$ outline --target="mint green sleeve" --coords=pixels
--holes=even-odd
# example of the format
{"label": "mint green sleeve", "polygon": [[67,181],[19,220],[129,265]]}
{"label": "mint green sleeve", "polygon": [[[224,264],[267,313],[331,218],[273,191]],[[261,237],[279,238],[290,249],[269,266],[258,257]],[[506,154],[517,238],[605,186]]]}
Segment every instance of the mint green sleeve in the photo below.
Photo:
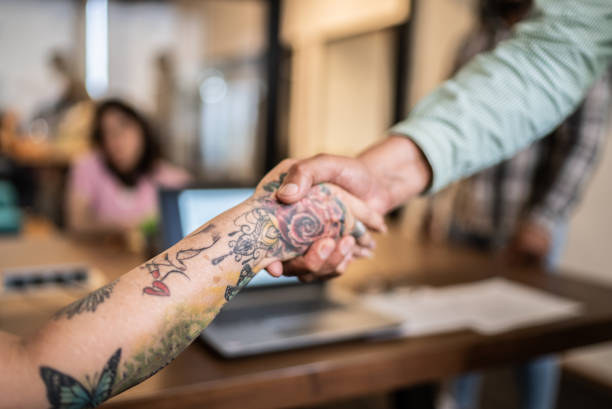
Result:
{"label": "mint green sleeve", "polygon": [[431,191],[436,191],[453,181],[462,178],[511,156],[537,139],[546,135],[576,108],[592,83],[602,72],[612,57],[612,0],[537,0],[530,18],[517,26],[513,37],[501,43],[491,52],[478,55],[452,78],[444,83],[418,104],[407,119],[395,125],[390,132],[407,136],[419,146],[431,165],[433,172]]}

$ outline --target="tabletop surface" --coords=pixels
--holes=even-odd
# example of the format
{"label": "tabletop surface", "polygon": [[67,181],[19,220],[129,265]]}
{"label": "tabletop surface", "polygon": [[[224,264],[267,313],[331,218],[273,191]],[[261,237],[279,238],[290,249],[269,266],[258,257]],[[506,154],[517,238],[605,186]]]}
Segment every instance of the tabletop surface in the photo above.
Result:
{"label": "tabletop surface", "polygon": [[[383,288],[397,283],[442,286],[502,275],[508,279],[583,303],[582,315],[552,323],[524,328],[492,336],[485,336],[469,331],[460,331],[446,334],[391,340],[349,342],[233,360],[222,359],[198,340],[166,368],[150,379],[108,402],[104,407],[113,408],[145,407],[150,408],[270,408],[293,407],[386,391],[424,381],[442,378],[465,371],[524,360],[541,354],[555,352],[612,339],[612,289],[561,275],[552,275],[533,270],[507,270],[496,261],[471,252],[441,247],[416,245],[391,235],[379,238],[379,247],[375,259],[357,263],[333,285],[352,289]],[[0,268],[48,263],[83,262],[102,270],[110,280],[142,262],[139,256],[127,253],[116,247],[87,242],[77,242],[58,237],[51,239],[27,239],[0,240]],[[27,317],[0,315],[0,329],[28,335],[55,311],[51,307],[31,309]]]}

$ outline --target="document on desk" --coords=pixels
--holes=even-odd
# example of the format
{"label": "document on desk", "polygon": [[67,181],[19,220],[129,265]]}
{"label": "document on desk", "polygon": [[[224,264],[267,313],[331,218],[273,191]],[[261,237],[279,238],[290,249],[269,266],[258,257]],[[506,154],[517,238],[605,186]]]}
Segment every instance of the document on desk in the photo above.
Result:
{"label": "document on desk", "polygon": [[404,321],[401,333],[406,336],[416,336],[467,329],[471,329],[482,334],[495,334],[505,332],[513,329],[551,322],[571,317],[580,314],[581,303],[567,299],[502,278],[492,278],[471,283],[442,287],[403,287],[384,294],[367,295],[363,297],[363,303],[369,308],[385,314],[398,317]]}

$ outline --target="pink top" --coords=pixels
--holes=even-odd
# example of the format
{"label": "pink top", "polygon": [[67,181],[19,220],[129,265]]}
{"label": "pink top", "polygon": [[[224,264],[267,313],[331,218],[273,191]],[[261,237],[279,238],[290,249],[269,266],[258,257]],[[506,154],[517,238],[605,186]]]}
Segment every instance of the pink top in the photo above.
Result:
{"label": "pink top", "polygon": [[189,182],[190,177],[187,172],[164,161],[160,161],[156,166],[152,174],[141,177],[137,185],[130,187],[123,185],[107,168],[100,154],[95,152],[82,156],[73,166],[70,173],[68,191],[76,194],[87,201],[92,212],[98,221],[105,222],[110,224],[131,225],[137,224],[150,217],[156,216],[158,211],[158,202],[157,187],[178,188]]}

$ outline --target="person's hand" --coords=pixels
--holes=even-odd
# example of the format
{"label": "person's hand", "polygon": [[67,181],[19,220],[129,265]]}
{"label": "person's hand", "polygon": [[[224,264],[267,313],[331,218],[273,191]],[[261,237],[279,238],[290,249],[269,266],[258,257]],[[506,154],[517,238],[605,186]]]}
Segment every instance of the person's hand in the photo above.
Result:
{"label": "person's hand", "polygon": [[[279,234],[283,244],[283,253],[278,259],[294,258],[295,268],[288,275],[298,275],[302,281],[312,281],[315,275],[302,275],[308,265],[320,269],[312,258],[313,254],[323,254],[338,249],[333,260],[339,272],[343,271],[346,265],[354,258],[368,256],[375,244],[366,228],[375,231],[382,231],[386,229],[382,215],[372,210],[363,202],[339,187],[331,184],[316,184],[298,201],[290,205],[283,204],[277,201],[276,192],[295,160],[285,160],[267,175],[258,186],[254,195],[254,199],[272,209],[278,225],[274,235]],[[279,277],[283,272],[276,269],[281,266],[280,262],[274,262],[266,267],[269,273]],[[315,242],[317,247],[305,254],[311,247]],[[328,253],[324,259],[330,258]]]}
{"label": "person's hand", "polygon": [[[372,209],[383,214],[423,191],[431,183],[431,170],[420,149],[410,140],[402,136],[393,136],[367,150],[357,158],[353,158],[322,154],[303,160],[297,161],[290,166],[288,173],[276,195],[279,201],[286,203],[293,203],[301,199],[313,185],[323,182],[333,183],[365,202]],[[344,252],[352,252],[349,248],[353,243],[349,237],[337,243],[336,247],[331,247],[331,242],[316,241],[305,256],[283,264],[275,263],[267,269],[274,276],[284,273],[288,275],[301,274],[307,279],[335,276],[346,268],[347,263],[338,262]],[[352,251],[359,252],[359,248]]]}
{"label": "person's hand", "polygon": [[549,254],[551,245],[551,236],[548,228],[533,221],[525,221],[519,225],[506,251],[506,256],[510,264],[523,266],[530,265],[544,265],[546,257]]}

